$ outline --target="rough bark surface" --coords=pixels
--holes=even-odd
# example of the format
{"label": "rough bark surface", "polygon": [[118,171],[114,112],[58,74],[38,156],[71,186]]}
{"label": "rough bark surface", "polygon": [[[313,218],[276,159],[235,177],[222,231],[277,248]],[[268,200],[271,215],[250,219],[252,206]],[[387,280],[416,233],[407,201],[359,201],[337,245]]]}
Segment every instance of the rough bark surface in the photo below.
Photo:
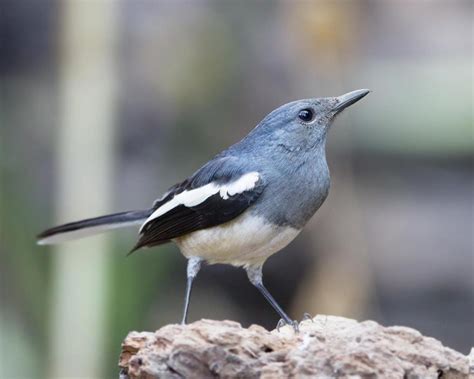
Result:
{"label": "rough bark surface", "polygon": [[401,326],[384,327],[372,321],[358,322],[354,320],[331,316],[319,316],[301,323],[300,332],[296,334],[287,326],[270,332],[259,326],[253,325],[244,329],[237,322],[204,320],[187,325],[168,325],[155,332],[131,332],[124,340],[120,357],[121,379],[184,378],[348,378],[397,378],[416,379],[440,378],[447,379],[474,378],[469,357],[444,346],[433,338],[423,336],[416,330]]}

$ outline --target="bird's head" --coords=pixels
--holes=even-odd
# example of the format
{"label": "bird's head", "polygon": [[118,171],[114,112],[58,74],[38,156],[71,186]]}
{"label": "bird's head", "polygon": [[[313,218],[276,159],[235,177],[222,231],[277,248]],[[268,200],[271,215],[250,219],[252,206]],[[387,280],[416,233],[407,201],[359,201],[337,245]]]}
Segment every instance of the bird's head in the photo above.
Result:
{"label": "bird's head", "polygon": [[298,100],[281,106],[273,111],[264,118],[254,130],[252,134],[266,139],[266,144],[274,146],[276,145],[290,152],[295,151],[309,150],[324,144],[328,130],[335,117],[348,107],[366,96],[370,91],[366,89],[361,89],[336,97],[317,98]]}

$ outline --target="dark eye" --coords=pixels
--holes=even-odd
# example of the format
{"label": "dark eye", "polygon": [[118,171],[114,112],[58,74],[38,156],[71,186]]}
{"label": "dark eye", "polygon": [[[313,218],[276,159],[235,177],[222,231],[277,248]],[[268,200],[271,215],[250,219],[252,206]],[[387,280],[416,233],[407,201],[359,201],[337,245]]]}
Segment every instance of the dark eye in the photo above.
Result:
{"label": "dark eye", "polygon": [[313,120],[314,116],[314,111],[311,109],[307,108],[302,110],[301,110],[298,115],[298,118],[303,121],[305,122],[309,122]]}

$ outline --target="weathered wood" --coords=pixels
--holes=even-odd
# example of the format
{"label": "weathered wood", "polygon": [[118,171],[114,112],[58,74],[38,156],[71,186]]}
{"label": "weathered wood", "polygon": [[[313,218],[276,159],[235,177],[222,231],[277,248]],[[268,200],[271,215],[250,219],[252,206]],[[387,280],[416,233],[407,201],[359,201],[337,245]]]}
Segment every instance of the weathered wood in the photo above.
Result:
{"label": "weathered wood", "polygon": [[187,325],[168,325],[155,332],[131,332],[124,340],[120,357],[121,379],[188,378],[346,378],[402,378],[416,379],[441,378],[454,379],[469,378],[469,357],[444,346],[433,338],[423,336],[416,330],[401,326],[384,327],[372,321],[361,322],[334,316],[318,316],[302,323],[298,335],[289,326],[270,332],[255,324],[246,329],[236,322],[203,320]]}

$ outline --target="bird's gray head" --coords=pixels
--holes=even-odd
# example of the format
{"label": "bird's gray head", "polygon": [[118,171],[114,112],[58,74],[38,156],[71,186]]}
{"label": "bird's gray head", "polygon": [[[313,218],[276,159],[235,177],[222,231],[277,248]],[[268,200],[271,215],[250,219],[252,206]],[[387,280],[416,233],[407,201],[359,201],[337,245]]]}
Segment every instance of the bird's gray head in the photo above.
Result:
{"label": "bird's gray head", "polygon": [[370,91],[366,89],[361,89],[336,97],[319,98],[298,100],[281,106],[273,111],[265,117],[249,135],[248,137],[259,142],[260,146],[264,145],[273,149],[277,146],[279,151],[282,149],[288,152],[298,152],[312,150],[319,146],[324,146],[326,136],[330,126],[336,115],[340,114],[343,110],[353,104],[367,95]]}

